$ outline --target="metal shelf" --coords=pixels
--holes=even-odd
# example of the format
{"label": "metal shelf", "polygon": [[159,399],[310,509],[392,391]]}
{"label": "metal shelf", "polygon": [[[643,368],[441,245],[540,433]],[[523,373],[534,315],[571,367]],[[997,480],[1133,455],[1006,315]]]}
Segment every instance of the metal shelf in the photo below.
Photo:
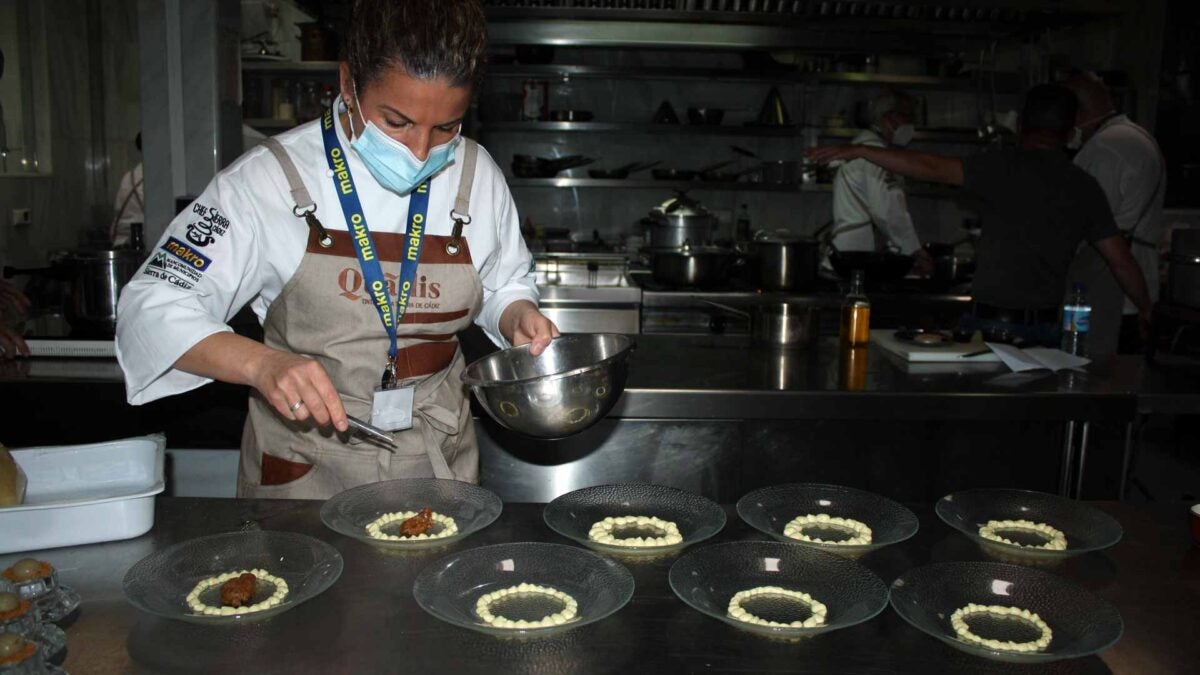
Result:
{"label": "metal shelf", "polygon": [[[851,127],[825,128],[794,126],[756,126],[624,123],[610,122],[536,122],[506,122],[484,123],[480,128],[483,133],[499,132],[510,133],[599,133],[669,134],[705,136],[800,137],[806,128],[817,128],[819,136],[826,138],[850,139],[858,135],[862,130]],[[957,143],[976,143],[981,142],[975,130],[969,129],[949,130],[918,130],[914,136],[914,140],[932,142]]]}
{"label": "metal shelf", "polygon": [[648,124],[613,122],[504,122],[482,123],[480,128],[485,133],[493,131],[508,132],[530,132],[613,133],[662,134],[720,136],[753,136],[792,137],[800,135],[802,128],[795,126],[744,126],[722,125],[658,124]]}
{"label": "metal shelf", "polygon": [[[975,75],[951,78],[934,76],[855,72],[801,72],[783,69],[771,71],[689,68],[611,66],[599,66],[576,64],[507,64],[491,66],[487,75],[495,77],[528,78],[532,77],[553,78],[567,75],[575,78],[637,80],[685,80],[844,86],[893,86],[915,89],[971,90],[978,86]],[[1017,90],[1021,85],[1021,76],[1014,72],[994,72],[986,71],[982,74],[989,82],[995,77],[999,90]]]}
{"label": "metal shelf", "polygon": [[[534,179],[506,177],[506,182],[510,188],[585,188],[608,189],[652,189],[662,191],[676,190],[799,193],[831,193],[834,187],[829,183],[789,185],[743,182],[667,181],[648,179],[598,179],[570,177],[538,178]],[[905,192],[910,197],[951,198],[958,192],[952,188],[926,184],[920,184]]]}
{"label": "metal shelf", "polygon": [[263,61],[247,60],[243,58],[241,64],[242,72],[277,73],[283,74],[296,73],[321,74],[336,75],[338,71],[339,61],[314,61],[304,62],[282,61]]}
{"label": "metal shelf", "polygon": [[635,189],[680,190],[708,190],[770,192],[827,192],[832,190],[832,186],[827,184],[786,185],[745,182],[673,181],[646,179],[599,179],[568,177],[540,178],[513,178],[509,177],[505,180],[510,187],[577,188]]}

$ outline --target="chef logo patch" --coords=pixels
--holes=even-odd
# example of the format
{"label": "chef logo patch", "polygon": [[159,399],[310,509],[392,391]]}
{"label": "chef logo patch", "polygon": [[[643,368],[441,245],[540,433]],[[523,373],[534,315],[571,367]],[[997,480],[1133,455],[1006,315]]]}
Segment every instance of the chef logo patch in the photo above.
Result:
{"label": "chef logo patch", "polygon": [[192,212],[200,218],[187,225],[185,238],[197,247],[204,247],[212,243],[218,238],[225,235],[229,227],[229,220],[222,215],[216,207],[211,207],[196,203],[192,206]]}
{"label": "chef logo patch", "polygon": [[211,260],[197,251],[191,246],[171,236],[163,245],[162,249],[176,258],[190,266],[197,272],[204,272],[211,263]]}

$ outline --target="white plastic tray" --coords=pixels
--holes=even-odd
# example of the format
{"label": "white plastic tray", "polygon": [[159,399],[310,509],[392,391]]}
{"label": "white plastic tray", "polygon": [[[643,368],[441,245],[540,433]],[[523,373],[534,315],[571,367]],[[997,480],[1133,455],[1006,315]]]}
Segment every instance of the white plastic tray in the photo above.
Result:
{"label": "white plastic tray", "polygon": [[162,434],[101,443],[71,446],[53,446],[13,450],[12,455],[29,480],[23,505],[0,509],[0,554],[133,538],[147,532],[153,525],[155,496],[164,490],[163,469],[165,438]]}

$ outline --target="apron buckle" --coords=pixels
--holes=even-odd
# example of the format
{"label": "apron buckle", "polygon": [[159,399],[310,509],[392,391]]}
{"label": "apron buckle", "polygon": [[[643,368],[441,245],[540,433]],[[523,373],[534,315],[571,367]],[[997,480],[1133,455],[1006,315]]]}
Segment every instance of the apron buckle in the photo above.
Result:
{"label": "apron buckle", "polygon": [[457,256],[461,251],[461,239],[463,227],[471,223],[471,217],[467,214],[460,215],[452,208],[450,215],[454,222],[453,228],[450,241],[446,244],[445,249],[446,253],[451,256]]}
{"label": "apron buckle", "polygon": [[317,208],[316,204],[312,203],[310,209],[304,210],[298,205],[293,207],[293,213],[298,217],[304,218],[308,227],[317,234],[319,245],[324,248],[330,248],[333,244],[333,239],[315,215]]}

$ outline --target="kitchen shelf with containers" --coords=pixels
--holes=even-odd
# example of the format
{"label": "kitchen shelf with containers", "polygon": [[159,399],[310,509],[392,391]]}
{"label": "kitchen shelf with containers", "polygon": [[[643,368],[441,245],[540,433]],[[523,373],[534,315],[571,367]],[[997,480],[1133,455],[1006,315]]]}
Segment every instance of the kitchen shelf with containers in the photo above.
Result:
{"label": "kitchen shelf with containers", "polygon": [[338,88],[337,75],[338,62],[326,61],[295,62],[291,61],[254,61],[243,58],[241,66],[243,85],[243,124],[269,135],[276,134],[318,117],[336,96]]}
{"label": "kitchen shelf with containers", "polygon": [[[648,179],[600,179],[561,176],[548,178],[507,178],[508,186],[515,188],[551,188],[648,189],[660,191],[719,190],[724,191],[830,193],[833,189],[832,183],[798,183],[794,184],[740,181],[672,181]],[[948,198],[954,195],[955,189],[930,184],[910,182],[905,192],[909,196]]]}

